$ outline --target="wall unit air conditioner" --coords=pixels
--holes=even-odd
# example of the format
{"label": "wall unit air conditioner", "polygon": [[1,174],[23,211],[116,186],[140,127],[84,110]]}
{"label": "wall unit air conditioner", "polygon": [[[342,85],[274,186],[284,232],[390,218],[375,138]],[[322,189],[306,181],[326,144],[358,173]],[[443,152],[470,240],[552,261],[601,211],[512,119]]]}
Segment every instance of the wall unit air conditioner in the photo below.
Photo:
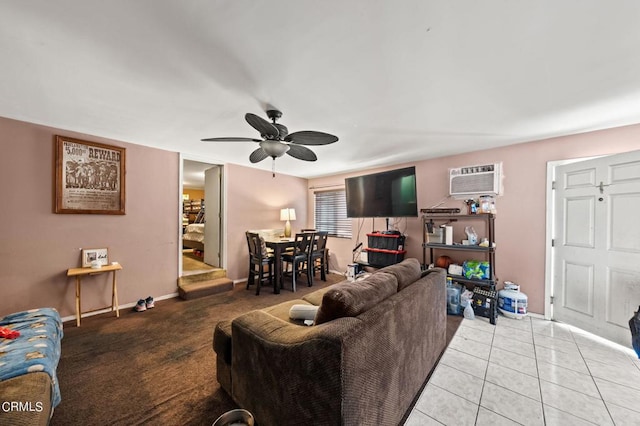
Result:
{"label": "wall unit air conditioner", "polygon": [[493,164],[479,165],[456,168],[449,170],[449,181],[450,189],[449,194],[455,198],[464,198],[475,195],[499,195],[501,192],[501,175],[502,163],[495,163]]}

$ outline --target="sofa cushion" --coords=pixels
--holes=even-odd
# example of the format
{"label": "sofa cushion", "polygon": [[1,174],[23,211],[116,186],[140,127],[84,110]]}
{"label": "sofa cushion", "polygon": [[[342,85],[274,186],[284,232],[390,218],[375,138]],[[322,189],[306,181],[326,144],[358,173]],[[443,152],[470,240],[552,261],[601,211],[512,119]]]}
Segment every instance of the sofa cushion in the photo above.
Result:
{"label": "sofa cushion", "polygon": [[295,305],[307,305],[312,306],[311,304],[303,300],[299,299],[295,299],[293,300],[287,301],[268,307],[261,309],[263,311],[275,317],[287,322],[300,325],[304,324],[302,319],[291,318],[290,314],[291,308]]}
{"label": "sofa cushion", "polygon": [[400,291],[421,278],[421,266],[419,261],[414,258],[408,258],[397,264],[391,265],[381,269],[377,272],[385,272],[394,275],[398,281],[398,291]]}
{"label": "sofa cushion", "polygon": [[342,317],[355,317],[369,309],[393,294],[397,292],[398,282],[394,275],[381,272],[377,272],[364,280],[352,282],[345,281],[336,285],[325,293],[315,319],[315,324],[318,325]]}
{"label": "sofa cushion", "polygon": [[320,289],[306,295],[301,298],[304,300],[315,306],[319,306],[325,293],[330,290],[344,282],[347,280],[340,282]]}

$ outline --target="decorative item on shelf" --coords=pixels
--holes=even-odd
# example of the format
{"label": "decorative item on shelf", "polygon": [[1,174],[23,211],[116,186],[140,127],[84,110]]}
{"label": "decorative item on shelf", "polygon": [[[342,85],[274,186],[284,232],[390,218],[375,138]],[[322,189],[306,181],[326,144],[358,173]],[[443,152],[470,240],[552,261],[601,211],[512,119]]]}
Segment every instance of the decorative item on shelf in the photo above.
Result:
{"label": "decorative item on shelf", "polygon": [[476,240],[478,239],[477,234],[473,226],[469,226],[465,227],[465,233],[467,234],[468,238],[468,245],[476,245],[478,241]]}
{"label": "decorative item on shelf", "polygon": [[478,213],[490,213],[495,214],[496,212],[495,200],[493,196],[489,195],[483,195],[479,197],[479,204]]}
{"label": "decorative item on shelf", "polygon": [[296,220],[296,214],[294,208],[285,208],[280,211],[280,221],[286,221],[285,226],[284,232],[284,236],[287,238],[291,237],[291,225],[290,220]]}
{"label": "decorative item on shelf", "polygon": [[472,199],[468,199],[466,200],[465,201],[466,206],[467,204],[468,214],[477,214],[478,212],[478,203],[476,200]]}
{"label": "decorative item on shelf", "polygon": [[109,264],[108,255],[108,248],[98,248],[96,249],[82,249],[82,268],[90,267],[94,269],[98,269]]}

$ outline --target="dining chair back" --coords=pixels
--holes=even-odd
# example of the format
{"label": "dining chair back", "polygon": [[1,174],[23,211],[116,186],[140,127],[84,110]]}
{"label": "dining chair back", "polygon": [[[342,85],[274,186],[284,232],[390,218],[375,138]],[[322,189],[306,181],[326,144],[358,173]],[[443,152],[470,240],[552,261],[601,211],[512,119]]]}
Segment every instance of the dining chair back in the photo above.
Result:
{"label": "dining chair back", "polygon": [[296,283],[298,275],[306,273],[308,285],[311,286],[313,282],[311,255],[315,233],[311,232],[304,232],[295,234],[294,243],[294,250],[288,253],[284,253],[282,256],[283,267],[280,271],[286,271],[288,264],[292,264],[292,290],[296,291]]}
{"label": "dining chair back", "polygon": [[328,232],[324,231],[320,231],[315,233],[315,237],[311,254],[312,275],[315,276],[316,271],[319,267],[321,274],[321,280],[326,282],[326,273],[328,261],[328,250],[326,246],[328,237]]}
{"label": "dining chair back", "polygon": [[[274,260],[273,256],[268,254],[264,241],[258,233],[246,232],[246,236],[249,250],[249,274],[247,282],[247,289],[255,283],[256,285],[256,295],[259,295],[261,286],[263,281],[268,281],[270,286],[274,284],[273,275],[273,266]],[[267,267],[267,271],[265,271],[265,266]]]}

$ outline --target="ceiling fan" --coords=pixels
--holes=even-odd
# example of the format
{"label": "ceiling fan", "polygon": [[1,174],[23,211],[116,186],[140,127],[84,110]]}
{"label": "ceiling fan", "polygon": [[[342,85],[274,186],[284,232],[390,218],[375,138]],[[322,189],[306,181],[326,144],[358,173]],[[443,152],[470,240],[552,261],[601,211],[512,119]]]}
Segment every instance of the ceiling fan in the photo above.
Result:
{"label": "ceiling fan", "polygon": [[301,131],[289,133],[287,127],[276,122],[282,115],[282,111],[271,109],[266,111],[268,118],[272,120],[272,123],[252,113],[245,114],[246,121],[261,134],[262,139],[239,137],[222,137],[201,139],[206,142],[258,142],[260,146],[250,154],[249,161],[256,164],[270,156],[273,160],[272,170],[275,177],[275,159],[284,155],[285,153],[295,158],[306,161],[316,161],[317,157],[314,152],[303,145],[326,145],[338,141],[338,137],[327,133],[312,131]]}

